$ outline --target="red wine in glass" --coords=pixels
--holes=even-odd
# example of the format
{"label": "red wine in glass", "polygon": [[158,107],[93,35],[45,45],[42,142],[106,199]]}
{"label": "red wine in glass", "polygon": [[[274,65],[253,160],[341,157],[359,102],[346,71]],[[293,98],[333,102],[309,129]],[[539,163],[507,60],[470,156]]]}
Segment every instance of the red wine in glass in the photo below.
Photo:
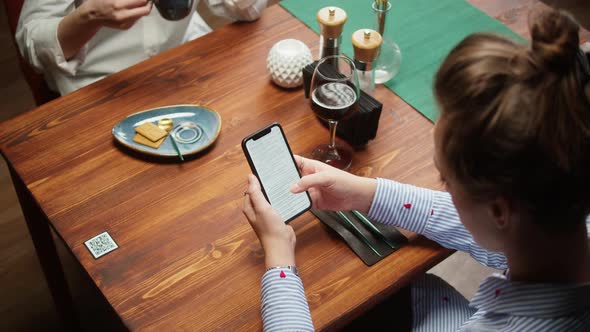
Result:
{"label": "red wine in glass", "polygon": [[311,106],[314,113],[321,118],[328,121],[330,120],[339,121],[347,118],[357,111],[358,107],[358,100],[356,90],[348,84],[337,82],[330,82],[315,88],[311,95]]}
{"label": "red wine in glass", "polygon": [[350,58],[342,55],[324,57],[317,64],[312,77],[310,98],[312,111],[319,117],[328,122],[330,129],[330,143],[317,146],[312,153],[312,157],[316,159],[340,169],[349,169],[352,159],[352,151],[342,146],[337,146],[335,142],[336,129],[338,121],[348,118],[358,110],[359,104],[359,89],[357,73],[354,64]]}

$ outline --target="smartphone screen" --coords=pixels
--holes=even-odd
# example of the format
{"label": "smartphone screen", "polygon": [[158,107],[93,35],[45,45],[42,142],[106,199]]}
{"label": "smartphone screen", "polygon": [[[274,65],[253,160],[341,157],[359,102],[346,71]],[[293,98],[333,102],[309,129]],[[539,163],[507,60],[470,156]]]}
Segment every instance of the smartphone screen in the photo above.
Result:
{"label": "smartphone screen", "polygon": [[311,200],[307,192],[296,194],[291,193],[290,189],[300,178],[300,174],[283,131],[278,123],[274,123],[266,127],[245,138],[242,143],[242,147],[252,170],[259,180],[261,184],[262,190],[270,204],[279,214],[285,223],[287,223],[299,215],[311,208]]}

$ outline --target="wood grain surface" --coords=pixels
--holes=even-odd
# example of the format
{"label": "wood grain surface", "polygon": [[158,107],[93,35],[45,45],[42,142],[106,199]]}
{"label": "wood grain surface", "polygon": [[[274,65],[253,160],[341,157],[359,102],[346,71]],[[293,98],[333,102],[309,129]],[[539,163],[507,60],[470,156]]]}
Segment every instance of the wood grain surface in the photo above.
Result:
{"label": "wood grain surface", "polygon": [[[266,71],[266,55],[274,43],[285,38],[296,38],[310,46],[313,54],[317,54],[318,36],[276,4],[268,8],[257,22],[232,24],[0,124],[1,152],[41,208],[50,224],[80,262],[127,327],[132,330],[150,329],[205,331],[261,331],[260,306],[260,279],[264,268],[263,253],[254,233],[241,213],[242,197],[250,170],[240,146],[243,137],[274,121],[280,122],[295,154],[307,155],[317,144],[327,142],[329,132],[313,115],[301,89],[281,89],[271,82]],[[339,238],[308,212],[291,223],[297,235],[297,260],[316,328],[320,330],[335,330],[373,306],[452,253],[423,237],[408,233],[412,240],[408,245],[369,268]],[[384,87],[378,87],[375,97],[384,104],[377,136],[364,150],[355,152],[351,172],[362,176],[383,177],[441,190],[433,163],[432,123]],[[222,117],[222,130],[215,144],[206,151],[180,164],[176,159],[152,159],[126,150],[113,141],[110,129],[126,116],[143,110],[174,104],[199,104],[216,110]],[[475,4],[526,37],[526,8],[532,1],[474,1]],[[108,231],[121,248],[95,260],[82,243],[103,231]]]}

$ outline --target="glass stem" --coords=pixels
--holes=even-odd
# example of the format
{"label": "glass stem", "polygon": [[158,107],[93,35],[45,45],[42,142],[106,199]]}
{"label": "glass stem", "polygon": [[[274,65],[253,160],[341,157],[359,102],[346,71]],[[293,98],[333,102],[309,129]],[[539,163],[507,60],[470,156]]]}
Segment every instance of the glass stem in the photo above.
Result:
{"label": "glass stem", "polygon": [[338,122],[333,120],[329,120],[330,139],[329,148],[331,149],[335,149],[336,144],[335,143],[336,130]]}

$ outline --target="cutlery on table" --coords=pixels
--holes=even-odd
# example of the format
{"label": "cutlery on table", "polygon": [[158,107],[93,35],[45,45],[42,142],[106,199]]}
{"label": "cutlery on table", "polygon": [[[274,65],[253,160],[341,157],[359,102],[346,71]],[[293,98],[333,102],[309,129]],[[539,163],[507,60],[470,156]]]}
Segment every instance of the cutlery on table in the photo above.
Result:
{"label": "cutlery on table", "polygon": [[363,215],[359,212],[355,210],[352,210],[352,213],[367,227],[376,235],[386,242],[390,248],[395,249],[396,245],[392,243],[390,239],[385,236],[374,224]]}
{"label": "cutlery on table", "polygon": [[380,257],[384,257],[369,241],[362,233],[346,215],[340,211],[336,211],[336,214],[344,221],[350,226],[351,226],[357,236],[361,238],[361,239],[370,249]]}
{"label": "cutlery on table", "polygon": [[181,161],[185,161],[184,160],[183,156],[171,132],[174,126],[173,120],[169,118],[163,118],[158,121],[158,127],[159,127],[169,133],[168,137],[169,136],[172,142],[173,146],[176,151],[178,156]]}

